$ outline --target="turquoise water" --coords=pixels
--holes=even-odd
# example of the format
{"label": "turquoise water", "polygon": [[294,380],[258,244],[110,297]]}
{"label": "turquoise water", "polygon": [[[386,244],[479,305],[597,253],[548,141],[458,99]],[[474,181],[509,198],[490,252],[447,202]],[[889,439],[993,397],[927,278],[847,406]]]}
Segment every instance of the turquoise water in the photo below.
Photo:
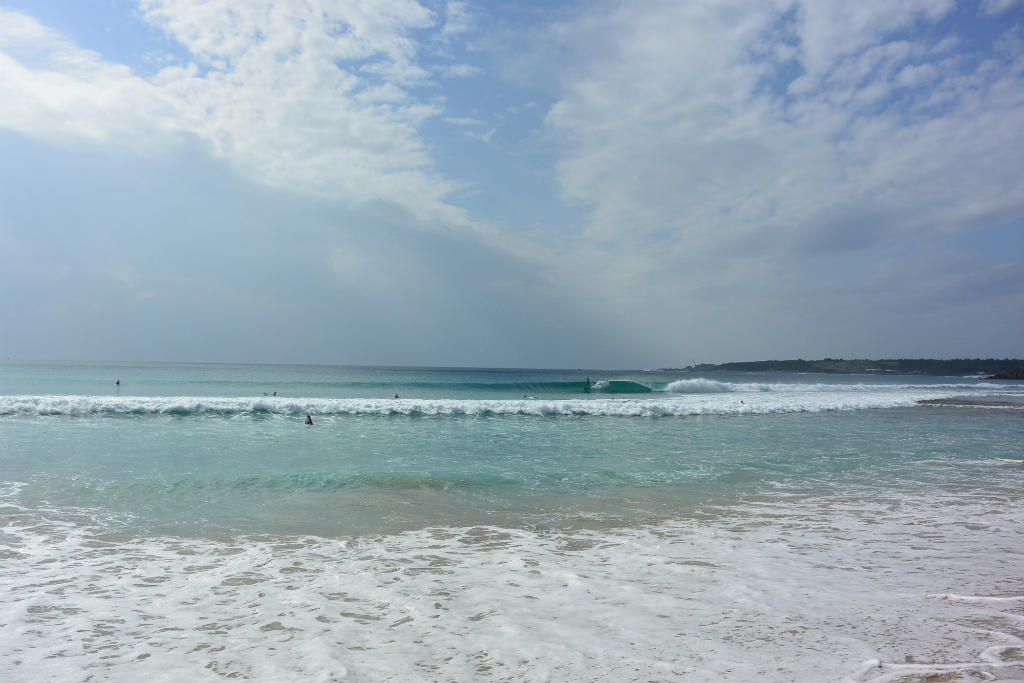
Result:
{"label": "turquoise water", "polygon": [[[6,587],[2,680],[84,680],[93,673],[110,680],[298,676],[328,680],[744,680],[910,680],[917,675],[1017,675],[1014,647],[1024,646],[1012,623],[1022,608],[1020,498],[1023,479],[1024,385],[971,378],[601,371],[140,364],[7,364],[0,367],[0,574]],[[300,639],[309,650],[288,663],[259,648],[266,638]],[[887,606],[903,616],[900,627],[866,618],[830,639],[831,627]],[[561,617],[576,640],[554,648],[541,622]],[[507,586],[533,584],[528,596],[492,595],[497,576]],[[784,628],[787,614],[818,622],[818,634]],[[732,652],[735,629],[769,644]],[[137,602],[140,589],[162,603],[160,619]],[[992,632],[979,643],[968,631],[980,618]],[[219,637],[203,627],[207,619],[233,622]],[[418,608],[428,593],[445,609],[431,615]],[[190,591],[197,584],[220,596],[212,603]],[[107,633],[103,652],[83,633]],[[527,655],[494,655],[504,644]],[[567,592],[597,582],[566,604]],[[140,661],[132,653],[145,643],[149,654]],[[474,633],[483,644],[459,644]],[[906,668],[908,655],[925,668]],[[628,644],[639,628],[643,644]]]}

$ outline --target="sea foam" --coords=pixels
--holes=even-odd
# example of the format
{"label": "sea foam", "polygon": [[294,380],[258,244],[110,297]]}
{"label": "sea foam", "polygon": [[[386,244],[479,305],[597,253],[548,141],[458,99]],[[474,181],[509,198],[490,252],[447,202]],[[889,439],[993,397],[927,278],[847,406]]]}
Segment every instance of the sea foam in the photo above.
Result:
{"label": "sea foam", "polygon": [[919,401],[947,398],[965,390],[962,386],[901,387],[814,385],[760,385],[731,384],[701,380],[685,386],[688,393],[637,398],[507,399],[462,399],[298,398],[93,396],[75,395],[49,396],[0,396],[0,416],[64,416],[97,415],[146,416],[151,415],[192,416],[281,415],[285,416],[320,415],[492,416],[584,416],[661,417],[707,415],[768,414],[887,408],[916,405]]}
{"label": "sea foam", "polygon": [[[1024,562],[1015,532],[1024,522],[1020,508],[981,502],[933,500],[850,503],[810,499],[710,509],[704,519],[632,529],[548,533],[495,527],[438,528],[375,537],[329,539],[307,536],[241,537],[217,540],[168,537],[108,538],[81,524],[60,522],[63,512],[7,507],[0,577],[0,678],[5,680],[212,681],[228,678],[329,681],[361,680],[604,681],[884,681],[1013,679],[1019,672],[1019,598],[987,595],[980,590],[1016,579],[1012,569]],[[934,593],[957,585],[971,594]],[[922,548],[942,562],[921,562]]]}

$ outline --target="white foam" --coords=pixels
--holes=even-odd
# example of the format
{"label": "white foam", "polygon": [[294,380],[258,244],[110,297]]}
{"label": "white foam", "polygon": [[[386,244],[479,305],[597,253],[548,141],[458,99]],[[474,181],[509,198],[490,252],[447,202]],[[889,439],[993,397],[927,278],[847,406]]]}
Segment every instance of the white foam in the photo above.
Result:
{"label": "white foam", "polygon": [[676,393],[720,393],[737,391],[740,385],[701,378],[695,378],[691,379],[685,379],[672,382],[666,387],[666,391]]}
{"label": "white foam", "polygon": [[[1018,585],[1024,554],[1016,532],[1024,521],[1020,506],[962,499],[855,503],[809,500],[709,510],[709,517],[639,529],[545,533],[488,528],[434,529],[373,538],[335,539],[299,537],[192,540],[169,537],[105,539],[48,511],[5,508],[0,581],[0,680],[215,681],[230,676],[260,680],[659,681],[912,681],[930,676],[1011,677],[1014,647],[1019,648],[1019,598],[989,595],[987,587]],[[985,529],[964,524],[985,518]]]}
{"label": "white foam", "polygon": [[261,413],[289,415],[419,415],[428,416],[495,415],[668,417],[676,416],[755,414],[857,410],[911,406],[922,400],[950,398],[964,387],[849,385],[756,385],[728,384],[699,380],[684,380],[695,383],[689,393],[665,396],[633,398],[520,399],[510,400],[452,399],[296,398],[89,396],[79,395],[42,396],[0,396],[0,415],[50,416],[55,415],[231,415]]}
{"label": "white foam", "polygon": [[1024,596],[985,596],[963,595],[952,593],[947,593],[930,596],[935,598],[953,601],[976,603],[1007,603],[1024,602]]}

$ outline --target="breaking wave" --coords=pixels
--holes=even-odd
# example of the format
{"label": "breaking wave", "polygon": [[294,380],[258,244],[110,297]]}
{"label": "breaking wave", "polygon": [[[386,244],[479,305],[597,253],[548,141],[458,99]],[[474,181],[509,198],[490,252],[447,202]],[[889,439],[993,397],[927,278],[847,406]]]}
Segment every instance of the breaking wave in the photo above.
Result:
{"label": "breaking wave", "polygon": [[734,392],[741,385],[702,378],[693,378],[674,381],[667,385],[665,391],[675,393],[717,393]]}
{"label": "breaking wave", "polygon": [[649,393],[655,391],[649,386],[639,382],[627,380],[600,380],[591,385],[589,390],[603,393],[620,394]]}
{"label": "breaking wave", "polygon": [[767,414],[887,408],[917,405],[921,401],[946,398],[964,392],[964,386],[951,387],[799,385],[760,385],[734,384],[698,379],[671,383],[669,392],[633,398],[592,397],[559,399],[392,399],[245,397],[134,397],[67,395],[61,396],[0,396],[0,416],[175,416],[184,418],[200,416],[218,417],[271,416],[297,417],[309,414],[317,416],[596,416],[657,417],[709,415]]}

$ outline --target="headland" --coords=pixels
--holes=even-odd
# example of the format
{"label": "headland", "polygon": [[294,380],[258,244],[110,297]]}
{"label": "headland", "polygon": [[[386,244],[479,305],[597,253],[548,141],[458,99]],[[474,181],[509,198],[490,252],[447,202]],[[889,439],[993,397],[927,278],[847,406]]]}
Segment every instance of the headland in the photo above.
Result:
{"label": "headland", "polygon": [[787,372],[810,373],[880,374],[905,374],[943,376],[976,376],[994,379],[1024,379],[1024,359],[878,359],[859,359],[825,358],[820,360],[769,360],[712,364],[702,363],[676,369],[700,372],[730,371],[735,372]]}

